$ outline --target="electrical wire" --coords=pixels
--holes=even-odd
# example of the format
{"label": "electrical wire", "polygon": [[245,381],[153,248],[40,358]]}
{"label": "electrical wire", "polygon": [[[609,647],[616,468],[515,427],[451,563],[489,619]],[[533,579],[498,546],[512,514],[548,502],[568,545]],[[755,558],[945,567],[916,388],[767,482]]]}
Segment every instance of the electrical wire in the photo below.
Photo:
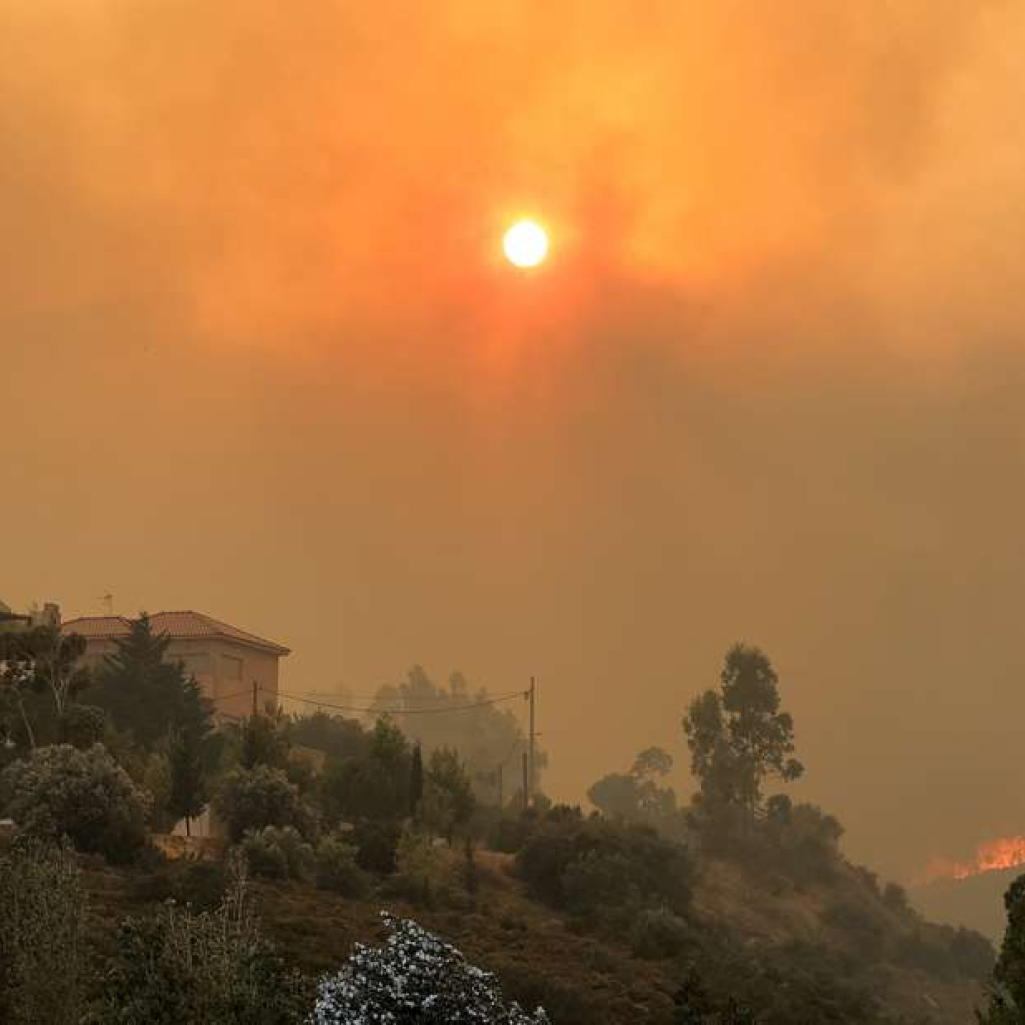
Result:
{"label": "electrical wire", "polygon": [[225,695],[215,695],[213,698],[214,701],[221,701],[230,700],[238,697],[251,695],[253,692],[251,687],[245,690]]}
{"label": "electrical wire", "polygon": [[278,691],[278,696],[287,698],[318,707],[344,712],[392,714],[399,715],[424,714],[440,714],[465,711],[494,705],[527,696],[527,691],[516,691],[475,702],[456,706],[429,708],[419,708],[397,707],[390,708],[377,706],[364,707],[348,706],[319,701],[284,692]]}

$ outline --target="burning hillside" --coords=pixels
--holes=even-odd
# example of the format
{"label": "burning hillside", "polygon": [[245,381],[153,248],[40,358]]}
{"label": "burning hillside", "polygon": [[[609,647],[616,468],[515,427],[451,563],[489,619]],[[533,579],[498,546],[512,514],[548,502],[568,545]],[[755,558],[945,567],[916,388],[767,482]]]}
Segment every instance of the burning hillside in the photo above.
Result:
{"label": "burning hillside", "polygon": [[990,872],[1008,870],[1025,864],[1025,836],[992,840],[980,843],[972,860],[964,861],[936,858],[929,863],[920,881],[926,883],[942,879],[962,880]]}

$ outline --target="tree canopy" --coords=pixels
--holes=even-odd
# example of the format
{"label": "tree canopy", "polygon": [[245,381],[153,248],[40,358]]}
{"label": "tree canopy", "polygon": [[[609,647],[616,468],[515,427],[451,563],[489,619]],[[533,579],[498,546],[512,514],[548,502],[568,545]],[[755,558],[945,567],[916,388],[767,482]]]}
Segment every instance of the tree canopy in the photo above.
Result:
{"label": "tree canopy", "polygon": [[116,652],[105,657],[105,663],[95,675],[88,692],[91,701],[105,710],[117,729],[130,733],[138,745],[150,751],[174,730],[209,721],[212,710],[198,687],[191,685],[182,665],[166,658],[170,637],[154,634],[148,616],[144,613],[131,622],[127,637],[116,641]]}
{"label": "tree canopy", "polygon": [[690,747],[692,771],[700,783],[702,801],[709,806],[736,806],[753,813],[762,801],[762,784],[767,777],[775,776],[787,781],[797,779],[803,772],[803,765],[792,756],[795,749],[792,717],[780,709],[778,677],[767,656],[756,647],[736,643],[727,653],[720,678],[720,691],[708,690],[694,699],[682,723]]}

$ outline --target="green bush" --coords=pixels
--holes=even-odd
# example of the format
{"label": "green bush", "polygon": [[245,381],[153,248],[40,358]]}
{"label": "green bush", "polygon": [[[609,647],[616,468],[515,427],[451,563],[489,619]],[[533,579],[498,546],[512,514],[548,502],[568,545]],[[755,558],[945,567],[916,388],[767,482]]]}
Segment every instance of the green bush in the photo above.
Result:
{"label": "green bush", "polygon": [[174,883],[174,897],[178,902],[189,905],[196,910],[209,910],[222,903],[225,895],[226,877],[224,865],[220,862],[187,858],[176,863],[172,876]]}
{"label": "green bush", "polygon": [[853,948],[861,958],[876,961],[880,960],[884,953],[881,946],[885,925],[876,908],[865,901],[852,897],[840,897],[828,905],[824,910],[822,916],[823,922],[838,931],[849,946]]}
{"label": "green bush", "polygon": [[[762,866],[776,869],[784,873],[797,883],[804,883],[827,880],[836,874],[843,862],[838,845],[844,829],[836,818],[807,803],[794,804],[784,795],[776,795],[767,802],[765,819],[761,822],[757,837],[764,841],[756,856]],[[859,866],[855,871],[866,887],[874,894],[878,894],[878,881],[875,874]]]}
{"label": "green bush", "polygon": [[80,749],[87,749],[104,740],[108,730],[108,721],[102,709],[92,705],[71,703],[66,709],[60,723],[61,741]]}
{"label": "green bush", "polygon": [[632,950],[640,957],[653,960],[674,957],[680,954],[692,940],[690,928],[685,920],[665,909],[650,909],[641,912],[634,922],[630,935]]}
{"label": "green bush", "polygon": [[583,914],[602,913],[629,907],[665,907],[676,913],[684,913],[688,907],[692,887],[693,863],[684,845],[662,838],[649,827],[614,823],[595,817],[585,821],[568,816],[562,820],[546,820],[517,854],[518,870],[535,896],[553,905]]}
{"label": "green bush", "polygon": [[189,1021],[210,1025],[291,1025],[305,1020],[312,1000],[301,978],[284,967],[269,943],[260,937],[247,899],[244,874],[236,868],[227,898],[218,911],[198,913],[168,903],[154,919],[125,921],[119,929],[116,950],[105,978],[98,1022],[128,1025],[178,1025]]}
{"label": "green bush", "polygon": [[676,995],[678,1025],[794,1025],[800,1023],[858,1022],[863,1023],[890,1021],[875,995],[875,980],[857,971],[858,962],[831,953],[819,944],[790,943],[780,947],[746,948],[737,944],[737,936],[704,936],[707,948],[687,967]]}
{"label": "green bush", "polygon": [[995,964],[995,953],[992,945],[986,937],[975,931],[962,927],[958,927],[951,941],[950,950],[957,970],[961,975],[981,981],[986,980],[992,972]]}
{"label": "green bush", "polygon": [[355,846],[336,836],[329,836],[322,839],[317,847],[315,857],[316,883],[319,888],[336,892],[347,897],[356,898],[364,896],[369,889],[370,881],[367,875],[359,866],[356,859],[357,851]]}
{"label": "green bush", "polygon": [[49,842],[59,842],[65,835],[78,850],[102,854],[112,862],[124,862],[136,857],[147,842],[146,824],[151,802],[150,794],[137,787],[102,745],[96,744],[85,752],[67,745],[38,748],[28,758],[8,766],[0,776],[0,798],[8,815],[16,821],[27,836]]}
{"label": "green bush", "polygon": [[251,769],[238,769],[229,774],[220,787],[214,801],[215,809],[226,824],[232,841],[239,842],[246,833],[261,830],[268,826],[293,826],[308,835],[312,831],[309,815],[302,805],[297,787],[290,783],[284,771],[265,765],[259,765]]}
{"label": "green bush", "polygon": [[637,903],[640,896],[630,881],[631,874],[628,859],[622,852],[603,852],[596,850],[587,850],[573,859],[566,867],[561,878],[561,887],[566,908],[576,914],[586,915],[627,903]]}
{"label": "green bush", "polygon": [[537,827],[537,821],[522,815],[504,815],[492,823],[487,833],[487,845],[494,851],[500,851],[504,854],[514,854],[527,842],[527,838],[532,834]]}
{"label": "green bush", "polygon": [[146,902],[172,900],[197,910],[209,910],[219,905],[223,900],[225,891],[225,871],[222,862],[203,860],[187,857],[160,865],[155,871],[138,875],[132,880],[131,895],[136,900]]}
{"label": "green bush", "polygon": [[398,897],[420,907],[433,908],[439,903],[451,907],[453,894],[452,873],[428,834],[407,827],[402,830],[397,846],[395,871],[389,879],[385,888],[387,895]]}
{"label": "green bush", "polygon": [[301,880],[311,876],[314,860],[313,847],[304,840],[299,832],[292,826],[279,827],[268,826],[260,830],[247,833],[240,845],[240,849],[253,873],[267,878]]}
{"label": "green bush", "polygon": [[84,1005],[86,980],[85,941],[87,932],[85,902],[73,853],[67,850],[39,847],[29,844],[0,858],[0,1020],[10,1025],[78,1025]]}
{"label": "green bush", "polygon": [[356,857],[357,863],[364,870],[380,875],[389,875],[395,871],[397,848],[402,829],[393,821],[363,820],[357,823],[352,834],[357,851]]}
{"label": "green bush", "polygon": [[908,914],[910,911],[906,889],[899,884],[891,882],[886,884],[881,893],[881,897],[885,905],[898,914]]}

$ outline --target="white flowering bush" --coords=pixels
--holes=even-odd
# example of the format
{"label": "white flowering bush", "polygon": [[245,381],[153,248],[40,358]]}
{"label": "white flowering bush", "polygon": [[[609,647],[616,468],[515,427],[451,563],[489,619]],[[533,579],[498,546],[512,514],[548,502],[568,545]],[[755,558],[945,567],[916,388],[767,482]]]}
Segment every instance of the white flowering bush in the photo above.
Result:
{"label": "white flowering bush", "polygon": [[515,1003],[505,1004],[494,976],[468,963],[460,952],[414,922],[395,918],[385,912],[381,915],[389,934],[383,947],[374,948],[357,943],[344,970],[321,981],[312,1020],[315,1025],[449,1025],[547,1025],[549,1019],[541,1007],[529,1015]]}

